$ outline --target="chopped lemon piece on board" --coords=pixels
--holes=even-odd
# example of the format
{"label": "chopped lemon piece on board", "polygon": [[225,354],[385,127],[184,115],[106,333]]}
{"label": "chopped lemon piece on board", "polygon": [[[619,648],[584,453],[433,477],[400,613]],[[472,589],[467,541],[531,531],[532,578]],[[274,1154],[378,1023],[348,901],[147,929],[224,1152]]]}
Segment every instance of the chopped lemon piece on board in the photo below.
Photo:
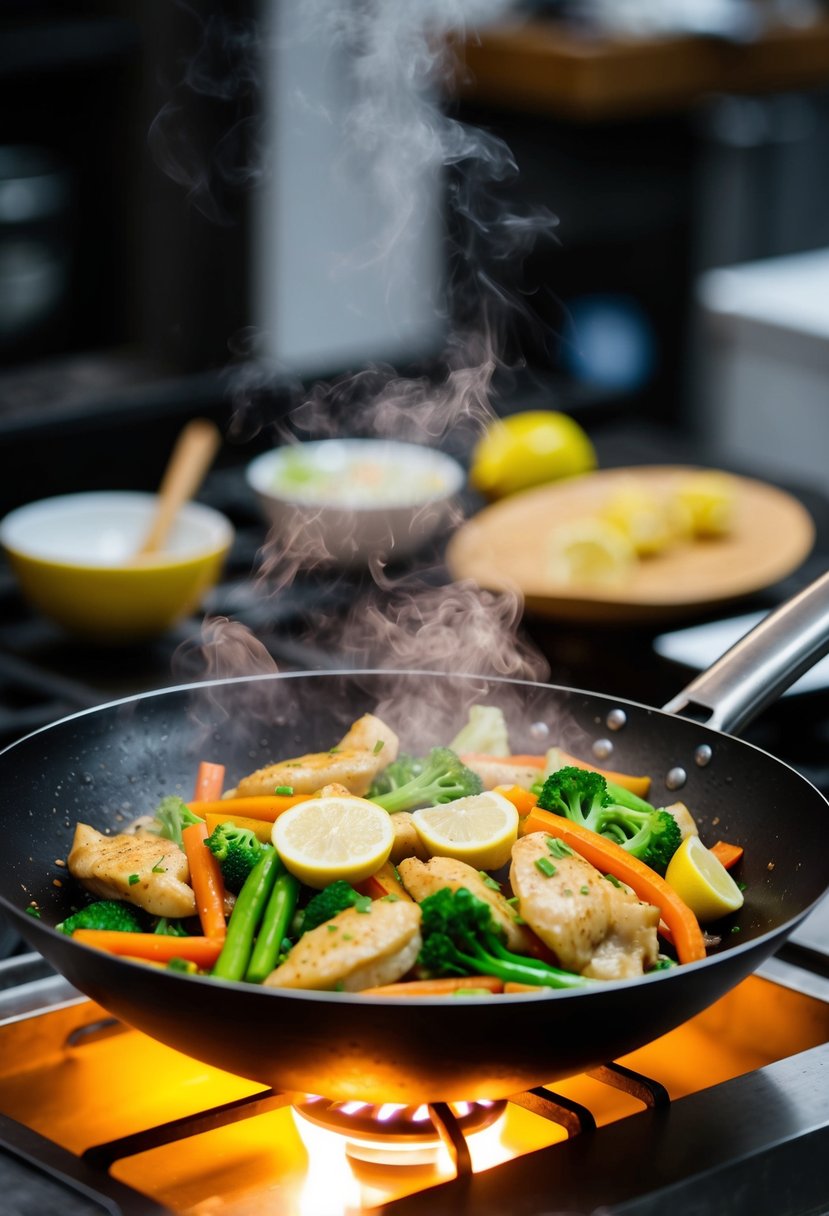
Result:
{"label": "chopped lemon piece on board", "polygon": [[686,478],[677,486],[675,498],[678,505],[689,516],[691,533],[697,537],[725,535],[733,525],[735,501],[734,485],[727,474],[716,471],[704,471]]}
{"label": "chopped lemon piece on board", "polygon": [[644,487],[631,483],[620,487],[609,496],[602,509],[602,518],[615,526],[626,535],[638,556],[645,557],[657,554],[668,548],[682,534],[678,526],[677,513],[663,497]]}
{"label": "chopped lemon piece on board", "polygon": [[461,860],[477,869],[487,870],[498,869],[510,859],[512,847],[517,839],[519,817],[515,806],[504,796],[494,791],[482,793],[436,806],[415,811],[413,815],[414,825],[422,842],[433,856],[445,856]]}
{"label": "chopped lemon piece on board", "polygon": [[305,884],[320,889],[337,880],[355,883],[365,880],[388,859],[395,837],[390,815],[374,803],[357,797],[331,796],[300,803],[286,811],[273,824],[272,841],[285,867]]}
{"label": "chopped lemon piece on board", "polygon": [[499,498],[537,485],[593,470],[597,464],[596,454],[588,435],[574,419],[557,411],[536,410],[520,412],[493,422],[473,450],[470,468],[470,481],[473,487],[489,498]]}
{"label": "chopped lemon piece on board", "polygon": [[547,573],[554,581],[566,584],[605,585],[621,582],[630,572],[636,561],[636,550],[628,537],[615,525],[594,516],[561,524],[551,535],[547,558]]}
{"label": "chopped lemon piece on board", "polygon": [[692,910],[701,923],[715,920],[742,907],[744,900],[743,894],[732,877],[714,854],[704,846],[698,836],[690,835],[684,840],[669,862],[665,876],[666,881]]}

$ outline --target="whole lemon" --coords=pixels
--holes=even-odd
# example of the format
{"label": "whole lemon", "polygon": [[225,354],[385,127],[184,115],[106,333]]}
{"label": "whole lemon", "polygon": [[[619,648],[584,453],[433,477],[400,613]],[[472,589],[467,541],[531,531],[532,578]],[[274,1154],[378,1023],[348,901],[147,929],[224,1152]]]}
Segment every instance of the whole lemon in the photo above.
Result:
{"label": "whole lemon", "polygon": [[568,415],[555,411],[536,410],[520,412],[493,422],[474,448],[470,466],[470,484],[487,498],[496,499],[547,482],[590,471],[597,466],[595,450],[585,431]]}

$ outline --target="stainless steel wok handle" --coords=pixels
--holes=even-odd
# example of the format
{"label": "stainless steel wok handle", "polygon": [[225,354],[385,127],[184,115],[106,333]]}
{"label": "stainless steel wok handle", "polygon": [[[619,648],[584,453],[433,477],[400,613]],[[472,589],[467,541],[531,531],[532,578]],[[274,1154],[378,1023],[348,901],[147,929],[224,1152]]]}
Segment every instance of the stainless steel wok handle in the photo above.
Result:
{"label": "stainless steel wok handle", "polygon": [[829,571],[791,599],[771,612],[752,630],[737,642],[710,667],[663,707],[665,711],[693,719],[723,732],[735,734],[829,651]]}

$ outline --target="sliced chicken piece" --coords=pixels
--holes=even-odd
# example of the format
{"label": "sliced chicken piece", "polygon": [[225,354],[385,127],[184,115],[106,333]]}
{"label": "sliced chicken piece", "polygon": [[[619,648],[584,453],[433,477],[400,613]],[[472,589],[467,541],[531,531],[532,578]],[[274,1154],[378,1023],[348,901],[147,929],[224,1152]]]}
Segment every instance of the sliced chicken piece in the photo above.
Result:
{"label": "sliced chicken piece", "polygon": [[67,862],[70,873],[95,895],[107,899],[126,900],[146,910],[154,916],[180,918],[194,915],[196,910],[194,893],[189,884],[189,867],[185,854],[174,842],[156,835],[124,833],[109,837],[86,824],[78,823]]}
{"label": "sliced chicken piece", "polygon": [[358,796],[365,796],[383,765],[380,759],[382,752],[376,755],[370,750],[351,748],[340,748],[327,752],[313,753],[282,761],[262,768],[239,781],[234,796],[241,797],[273,793],[278,786],[289,786],[298,794],[313,794],[326,785],[337,784],[345,787],[348,792]]}
{"label": "sliced chicken piece", "polygon": [[681,802],[677,802],[663,808],[674,817],[680,830],[682,841],[690,835],[699,836],[699,831],[696,822],[691,813],[685,804]]}
{"label": "sliced chicken piece", "polygon": [[521,954],[536,954],[536,949],[525,927],[516,922],[516,913],[503,894],[487,885],[477,870],[462,861],[444,857],[433,857],[425,863],[414,857],[409,857],[398,864],[398,872],[405,888],[418,903],[440,890],[448,888],[454,890],[463,887],[490,906],[496,924],[505,932],[507,948]]}
{"label": "sliced chicken piece", "polygon": [[[607,881],[597,869],[578,855],[552,856],[548,848],[546,833],[540,832],[521,837],[513,847],[510,879],[513,890],[518,897],[521,917],[550,948],[563,968],[595,978],[616,979],[637,976],[655,963],[658,953],[656,930],[659,920],[659,909],[638,900],[634,894]],[[555,873],[549,877],[535,865],[541,857],[555,865]]]}
{"label": "sliced chicken piece", "polygon": [[499,785],[514,785],[529,790],[539,779],[543,772],[540,768],[512,763],[500,762],[496,760],[481,760],[472,758],[464,760],[465,765],[479,776],[485,790],[490,790]]}
{"label": "sliced chicken piece", "polygon": [[423,843],[416,829],[412,812],[398,812],[391,815],[391,820],[394,831],[394,839],[390,859],[395,865],[407,858],[419,858],[426,861],[429,857],[429,852]]}
{"label": "sliced chicken piece", "polygon": [[378,716],[368,713],[355,721],[338,745],[339,748],[364,750],[376,755],[380,771],[397,759],[399,748],[399,737]]}
{"label": "sliced chicken piece", "polygon": [[374,900],[365,911],[349,908],[301,937],[284,962],[264,981],[269,987],[327,990],[339,989],[351,992],[395,982],[407,974],[414,966],[422,945],[420,930],[421,913],[417,904],[401,900]]}

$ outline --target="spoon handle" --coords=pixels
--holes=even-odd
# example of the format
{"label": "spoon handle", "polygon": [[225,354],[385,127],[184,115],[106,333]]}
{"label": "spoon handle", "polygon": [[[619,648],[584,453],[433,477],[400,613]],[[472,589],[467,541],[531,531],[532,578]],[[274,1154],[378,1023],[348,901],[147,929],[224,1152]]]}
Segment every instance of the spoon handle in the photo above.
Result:
{"label": "spoon handle", "polygon": [[195,419],[186,425],[179,436],[161,481],[155,515],[149,530],[136,554],[138,558],[157,552],[163,547],[170,529],[181,506],[195,494],[214,459],[221,442],[220,432],[213,423],[205,419]]}

